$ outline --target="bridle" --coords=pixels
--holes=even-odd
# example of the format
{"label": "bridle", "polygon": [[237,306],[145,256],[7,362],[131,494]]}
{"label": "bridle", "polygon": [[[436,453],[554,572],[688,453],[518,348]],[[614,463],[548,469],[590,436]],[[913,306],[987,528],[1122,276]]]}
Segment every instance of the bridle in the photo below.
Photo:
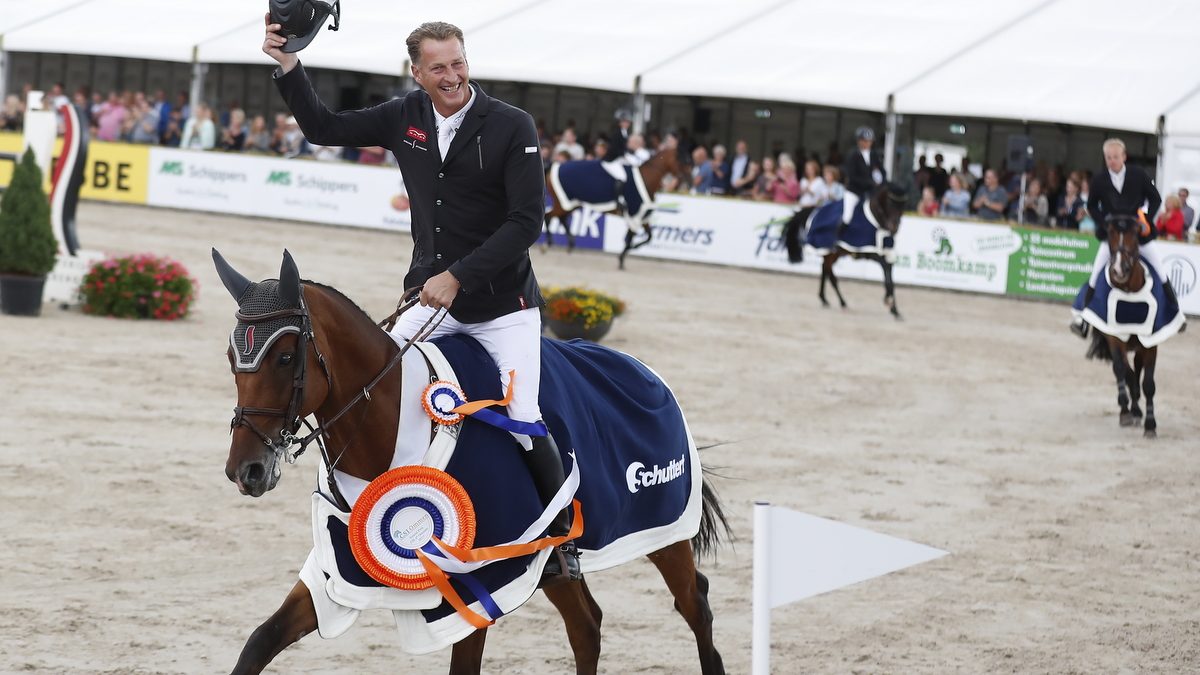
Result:
{"label": "bridle", "polygon": [[[299,361],[294,370],[290,400],[287,409],[235,406],[230,432],[243,425],[261,439],[266,446],[291,464],[306,451],[309,444],[316,440],[320,449],[331,481],[334,469],[352,440],[348,440],[336,458],[331,459],[325,445],[329,429],[360,401],[371,401],[371,392],[399,362],[413,343],[428,338],[445,317],[445,309],[435,312],[358,394],[334,415],[314,427],[300,414],[307,380],[307,350],[311,346],[331,391],[333,385],[331,375],[316,341],[308,306],[304,299],[304,290],[301,284],[299,296],[299,307],[260,314],[245,314],[239,310],[235,315],[238,321],[253,325],[284,317],[300,316],[300,326],[296,356]],[[378,325],[390,331],[400,315],[418,303],[420,286],[405,291],[394,312]],[[273,439],[261,430],[248,416],[282,417],[284,424],[278,439]],[[302,423],[310,432],[302,437],[298,436]],[[299,446],[295,452],[290,451],[291,446]]]}
{"label": "bridle", "polygon": [[[1123,265],[1128,265],[1130,272],[1120,276],[1119,283],[1124,284],[1128,283],[1132,277],[1133,266],[1138,264],[1137,248],[1138,236],[1137,227],[1139,222],[1131,216],[1115,215],[1106,219],[1109,226],[1118,233],[1117,241],[1111,245],[1113,249],[1110,253],[1110,273],[1116,282]],[[1124,245],[1126,235],[1132,237],[1135,246],[1131,249],[1127,249]]]}

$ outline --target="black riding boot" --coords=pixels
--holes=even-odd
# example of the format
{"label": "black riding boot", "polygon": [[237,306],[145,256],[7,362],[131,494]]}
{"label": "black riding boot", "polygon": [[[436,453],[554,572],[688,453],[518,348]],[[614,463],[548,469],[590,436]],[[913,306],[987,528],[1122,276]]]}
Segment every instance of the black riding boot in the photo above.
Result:
{"label": "black riding boot", "polygon": [[[533,448],[523,452],[523,457],[532,477],[543,507],[547,506],[564,482],[565,478],[560,454],[552,436],[532,437]],[[574,581],[582,578],[579,562],[579,552],[573,541],[568,541],[558,547],[547,563],[542,578],[565,576]],[[570,527],[570,516],[568,508],[564,508],[553,520],[548,529],[549,536],[555,537],[568,535]]]}
{"label": "black riding boot", "polygon": [[[1081,338],[1086,339],[1088,335],[1087,325],[1083,318],[1079,317],[1074,320],[1070,325],[1071,331]],[[1085,293],[1083,305],[1085,310],[1092,300],[1095,292],[1095,288],[1089,284]]]}

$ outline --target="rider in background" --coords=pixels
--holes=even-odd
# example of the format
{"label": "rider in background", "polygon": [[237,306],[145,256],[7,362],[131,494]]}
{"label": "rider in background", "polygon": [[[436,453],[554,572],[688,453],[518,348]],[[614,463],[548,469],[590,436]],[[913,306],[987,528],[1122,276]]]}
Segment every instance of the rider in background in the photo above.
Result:
{"label": "rider in background", "polygon": [[849,153],[844,165],[846,192],[843,202],[843,224],[849,224],[857,204],[864,198],[869,199],[876,187],[886,182],[886,176],[881,155],[872,148],[875,134],[871,127],[861,126],[856,131],[857,149]]}
{"label": "rider in background", "polygon": [[[1140,221],[1139,242],[1140,255],[1157,271],[1162,271],[1161,259],[1154,241],[1157,237],[1157,230],[1153,223],[1153,217],[1158,211],[1162,201],[1159,193],[1147,173],[1139,167],[1127,163],[1126,145],[1120,139],[1110,138],[1103,143],[1105,168],[1093,176],[1089,189],[1087,207],[1096,224],[1095,234],[1101,242],[1107,242],[1107,217],[1121,215],[1137,217]],[[1099,247],[1084,300],[1085,306],[1092,300],[1097,281],[1110,260],[1109,248],[1106,243]],[[1177,300],[1169,281],[1163,277],[1164,292],[1169,303],[1177,305]],[[1085,334],[1082,318],[1077,318],[1071,325],[1072,331],[1084,338]]]}

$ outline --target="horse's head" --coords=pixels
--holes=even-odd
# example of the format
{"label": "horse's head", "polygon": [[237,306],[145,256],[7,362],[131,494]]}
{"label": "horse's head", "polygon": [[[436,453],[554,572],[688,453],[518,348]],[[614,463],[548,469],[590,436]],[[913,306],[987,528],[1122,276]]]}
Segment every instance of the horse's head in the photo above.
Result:
{"label": "horse's head", "polygon": [[1121,287],[1129,284],[1139,260],[1139,244],[1138,233],[1141,223],[1136,217],[1124,215],[1115,215],[1107,217],[1107,243],[1110,253],[1110,258],[1108,271],[1110,279],[1115,286]]}
{"label": "horse's head", "polygon": [[238,392],[238,401],[231,427],[232,438],[225,474],[245,494],[258,497],[276,486],[281,474],[281,461],[286,455],[304,418],[315,411],[330,391],[328,377],[305,377],[309,371],[324,373],[324,367],[313,338],[313,330],[297,268],[289,253],[285,250],[279,278],[253,283],[234,270],[214,248],[213,259],[222,282],[238,304],[237,323],[230,336],[228,356]]}
{"label": "horse's head", "polygon": [[678,155],[678,142],[674,134],[668,134],[659,146],[655,155],[648,161],[642,165],[642,176],[649,192],[653,195],[659,190],[664,176],[669,173],[686,185],[690,179],[688,174],[680,163]]}
{"label": "horse's head", "polygon": [[871,207],[879,226],[894,236],[898,231],[902,214],[908,200],[908,195],[906,190],[900,186],[889,182],[877,188],[871,199]]}

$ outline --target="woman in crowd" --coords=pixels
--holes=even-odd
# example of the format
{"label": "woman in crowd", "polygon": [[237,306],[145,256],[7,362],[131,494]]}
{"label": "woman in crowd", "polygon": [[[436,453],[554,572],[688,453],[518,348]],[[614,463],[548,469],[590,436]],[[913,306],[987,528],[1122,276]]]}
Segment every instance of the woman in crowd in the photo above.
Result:
{"label": "woman in crowd", "polygon": [[266,126],[265,117],[262,115],[256,115],[251,122],[250,128],[245,141],[244,148],[252,152],[267,153],[271,151],[272,137]]}
{"label": "woman in crowd", "polygon": [[770,200],[776,182],[778,177],[775,159],[770,156],[766,156],[762,161],[762,171],[754,186],[752,193],[754,199],[762,201]]}
{"label": "woman in crowd", "polygon": [[917,210],[920,215],[927,216],[936,216],[939,211],[939,203],[936,196],[936,189],[932,186],[927,186],[922,189],[922,196],[917,206]]}
{"label": "woman in crowd", "polygon": [[828,191],[828,197],[830,201],[840,201],[844,199],[845,191],[845,187],[841,181],[841,169],[837,166],[833,164],[825,164],[823,171],[823,175]]}
{"label": "woman in crowd", "polygon": [[14,94],[10,94],[5,99],[3,108],[0,112],[0,131],[21,131],[23,123],[24,111],[19,97]]}
{"label": "woman in crowd", "polygon": [[778,176],[772,187],[771,200],[776,203],[787,204],[797,204],[800,194],[800,184],[796,174],[796,166],[790,157],[783,157],[779,163]]}
{"label": "woman in crowd", "polygon": [[1159,233],[1166,239],[1171,239],[1183,241],[1185,237],[1185,228],[1184,219],[1181,207],[1181,201],[1177,194],[1170,194],[1165,198],[1163,211],[1157,216],[1156,223]]}
{"label": "woman in crowd", "polygon": [[1042,184],[1040,179],[1034,178],[1028,181],[1024,203],[1024,221],[1029,224],[1042,225],[1048,225],[1049,206],[1048,200],[1042,192]]}
{"label": "woman in crowd", "polygon": [[1073,175],[1065,183],[1065,190],[1057,205],[1056,214],[1056,227],[1071,229],[1079,229],[1080,223],[1085,214],[1085,203],[1079,193],[1079,179]]}
{"label": "woman in crowd", "polygon": [[800,191],[799,206],[803,208],[821,206],[829,201],[829,191],[824,179],[820,176],[821,168],[817,161],[810,159],[804,165],[804,176],[800,182]]}
{"label": "woman in crowd", "polygon": [[201,102],[196,104],[194,114],[186,121],[182,134],[181,147],[189,149],[210,150],[215,147],[216,139],[216,129],[212,117],[211,110],[207,104]]}
{"label": "woman in crowd", "polygon": [[234,108],[230,111],[228,125],[222,129],[220,146],[222,150],[231,151],[241,151],[245,146],[246,139],[245,118],[245,114],[243,110],[239,108]]}
{"label": "woman in crowd", "polygon": [[968,217],[971,198],[970,193],[964,183],[963,175],[959,172],[953,172],[949,178],[949,187],[942,197],[940,210],[942,215],[956,217]]}

